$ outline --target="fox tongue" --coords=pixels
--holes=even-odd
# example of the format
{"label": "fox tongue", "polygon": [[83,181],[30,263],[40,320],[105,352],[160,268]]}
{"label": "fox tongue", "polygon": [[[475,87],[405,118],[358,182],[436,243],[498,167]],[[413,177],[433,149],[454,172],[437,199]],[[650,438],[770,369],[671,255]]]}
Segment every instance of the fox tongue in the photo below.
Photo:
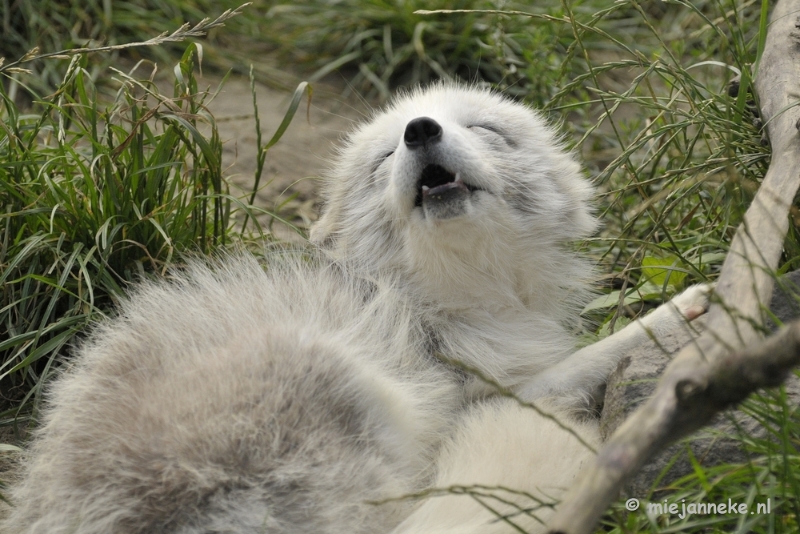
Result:
{"label": "fox tongue", "polygon": [[454,181],[450,182],[430,188],[430,187],[423,185],[422,188],[422,195],[424,199],[431,195],[439,196],[444,194],[448,191],[454,189],[462,189],[468,192],[468,189],[461,178],[459,174],[456,174]]}

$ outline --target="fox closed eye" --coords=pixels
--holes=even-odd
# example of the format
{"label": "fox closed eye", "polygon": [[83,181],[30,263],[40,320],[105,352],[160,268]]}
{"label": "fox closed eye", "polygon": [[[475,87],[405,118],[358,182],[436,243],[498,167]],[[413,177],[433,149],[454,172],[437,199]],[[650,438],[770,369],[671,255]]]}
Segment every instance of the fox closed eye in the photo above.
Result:
{"label": "fox closed eye", "polygon": [[467,129],[481,129],[490,131],[499,135],[502,135],[498,128],[495,127],[490,125],[484,124],[472,124],[474,125],[469,125],[468,124]]}
{"label": "fox closed eye", "polygon": [[375,169],[376,169],[382,165],[387,159],[393,155],[395,151],[393,150],[392,150],[385,153],[379,157],[375,164]]}
{"label": "fox closed eye", "polygon": [[501,138],[507,145],[512,147],[516,145],[516,144],[505,132],[498,128],[492,125],[486,124],[472,124],[474,125],[469,125],[465,128],[479,132],[486,132],[492,134]]}
{"label": "fox closed eye", "polygon": [[383,163],[391,156],[396,152],[392,150],[385,153],[378,158],[372,166],[371,173],[373,173],[378,170]]}

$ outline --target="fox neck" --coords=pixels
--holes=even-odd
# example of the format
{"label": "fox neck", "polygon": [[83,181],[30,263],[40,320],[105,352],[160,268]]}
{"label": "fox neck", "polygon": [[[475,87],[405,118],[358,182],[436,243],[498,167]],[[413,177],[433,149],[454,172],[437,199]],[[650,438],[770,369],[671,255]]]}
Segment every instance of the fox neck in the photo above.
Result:
{"label": "fox neck", "polygon": [[[529,273],[537,271],[535,264],[520,265],[513,241],[500,234],[488,235],[466,225],[459,230],[448,229],[440,236],[433,233],[409,235],[406,248],[405,268],[410,283],[420,297],[452,311],[478,307],[487,310],[499,311],[509,309],[536,311],[538,299],[532,298],[553,283],[538,283],[530,279]],[[469,236],[458,236],[459,231],[466,232]]]}
{"label": "fox neck", "polygon": [[504,225],[485,222],[481,224],[460,223],[457,228],[443,228],[441,234],[433,232],[407,232],[404,247],[405,276],[418,296],[443,310],[462,315],[469,315],[471,309],[479,308],[499,316],[509,313],[534,320],[538,317],[549,317],[570,330],[580,325],[580,310],[591,295],[590,288],[593,272],[592,265],[565,243],[559,242],[547,235],[522,235]]}

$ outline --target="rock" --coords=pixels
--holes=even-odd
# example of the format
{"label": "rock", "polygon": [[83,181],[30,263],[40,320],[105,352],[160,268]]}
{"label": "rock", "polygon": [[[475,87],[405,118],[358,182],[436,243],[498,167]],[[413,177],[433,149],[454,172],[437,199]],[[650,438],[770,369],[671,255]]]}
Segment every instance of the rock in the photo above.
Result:
{"label": "rock", "polygon": [[[786,274],[777,280],[770,305],[770,309],[775,316],[783,323],[795,318],[800,317],[800,269]],[[778,327],[773,321],[768,326],[772,332],[778,328]]]}
{"label": "rock", "polygon": [[[629,495],[640,498],[648,497],[653,486],[658,481],[653,499],[671,483],[693,471],[687,450],[688,446],[696,460],[705,467],[727,463],[742,463],[748,461],[748,454],[742,447],[742,441],[728,436],[748,435],[764,437],[768,431],[757,420],[738,409],[731,409],[718,415],[711,424],[687,439],[670,446],[645,465],[628,485]],[[652,394],[658,379],[675,353],[701,333],[705,326],[705,318],[701,317],[659,339],[659,343],[651,341],[624,356],[615,372],[609,377],[600,424],[602,440],[608,439],[630,413]],[[777,280],[770,306],[771,311],[781,323],[800,316],[800,271],[794,271]],[[800,404],[800,378],[791,374],[785,384],[790,404]],[[768,327],[772,330],[778,329],[773,321]]]}

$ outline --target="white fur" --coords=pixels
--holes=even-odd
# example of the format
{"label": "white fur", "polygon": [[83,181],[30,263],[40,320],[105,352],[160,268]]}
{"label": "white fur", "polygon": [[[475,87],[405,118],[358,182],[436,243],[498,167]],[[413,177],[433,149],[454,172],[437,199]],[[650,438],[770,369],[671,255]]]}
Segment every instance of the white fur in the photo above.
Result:
{"label": "white fur", "polygon": [[[97,327],[75,354],[74,363],[52,386],[42,424],[29,450],[24,481],[12,490],[14,511],[1,528],[4,533],[48,534],[377,533],[511,532],[511,523],[536,530],[585,461],[598,439],[593,423],[569,421],[570,431],[511,399],[498,397],[486,378],[530,400],[548,397],[545,407],[560,418],[602,383],[624,349],[645,340],[648,328],[676,324],[705,303],[706,290],[697,290],[647,319],[596,345],[574,353],[573,329],[588,293],[589,265],[574,253],[569,243],[592,234],[596,223],[588,206],[591,190],[572,157],[561,149],[549,126],[534,111],[488,91],[441,85],[406,95],[350,136],[328,181],[324,213],[311,234],[319,248],[308,256],[272,253],[266,270],[245,255],[205,265],[197,262],[168,282],[143,284],[121,305],[118,317]],[[427,198],[415,206],[422,170],[435,163],[474,190],[444,204]],[[426,116],[440,125],[442,138],[416,147],[403,140],[409,121]],[[444,487],[463,494],[474,483],[481,494],[434,496],[419,501],[397,497]],[[447,359],[463,363],[485,379],[465,371]]]}

